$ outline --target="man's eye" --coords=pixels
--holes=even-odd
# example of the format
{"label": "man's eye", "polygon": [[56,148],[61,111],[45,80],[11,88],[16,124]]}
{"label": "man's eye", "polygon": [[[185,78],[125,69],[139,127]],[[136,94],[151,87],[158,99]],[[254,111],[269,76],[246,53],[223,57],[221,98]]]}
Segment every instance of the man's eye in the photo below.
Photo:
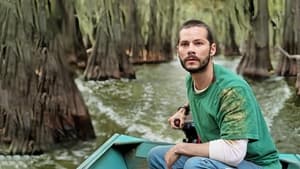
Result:
{"label": "man's eye", "polygon": [[193,43],[196,45],[203,45],[203,42],[197,42]]}
{"label": "man's eye", "polygon": [[181,46],[188,46],[190,44],[186,43],[181,43]]}

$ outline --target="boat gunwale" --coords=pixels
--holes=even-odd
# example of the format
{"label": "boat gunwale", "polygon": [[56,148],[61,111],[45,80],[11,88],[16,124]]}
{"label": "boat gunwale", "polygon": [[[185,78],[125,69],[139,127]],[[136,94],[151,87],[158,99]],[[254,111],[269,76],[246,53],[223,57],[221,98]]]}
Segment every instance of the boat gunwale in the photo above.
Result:
{"label": "boat gunwale", "polygon": [[[153,141],[141,138],[125,135],[116,133],[112,136],[106,141],[89,156],[76,168],[79,169],[88,169],[110,149],[116,146],[116,147],[128,144],[138,144],[147,143],[161,145],[174,145],[174,143],[163,142],[157,141]],[[290,165],[296,165],[296,166],[300,165],[300,154],[294,153],[279,153],[279,157],[280,161],[288,163]]]}

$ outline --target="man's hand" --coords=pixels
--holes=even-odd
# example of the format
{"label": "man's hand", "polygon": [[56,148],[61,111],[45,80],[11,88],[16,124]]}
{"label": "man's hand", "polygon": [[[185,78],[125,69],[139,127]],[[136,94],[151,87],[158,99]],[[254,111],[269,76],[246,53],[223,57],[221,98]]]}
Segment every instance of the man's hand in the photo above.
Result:
{"label": "man's hand", "polygon": [[[180,108],[177,112],[168,119],[168,121],[172,128],[176,129],[181,128],[183,127],[186,117],[185,113],[186,109],[182,108]],[[175,121],[175,119],[179,119],[180,124],[179,125],[179,126],[174,123]]]}
{"label": "man's hand", "polygon": [[165,161],[168,169],[172,169],[172,165],[177,161],[180,156],[180,155],[176,153],[176,145],[174,146],[166,153],[165,157]]}

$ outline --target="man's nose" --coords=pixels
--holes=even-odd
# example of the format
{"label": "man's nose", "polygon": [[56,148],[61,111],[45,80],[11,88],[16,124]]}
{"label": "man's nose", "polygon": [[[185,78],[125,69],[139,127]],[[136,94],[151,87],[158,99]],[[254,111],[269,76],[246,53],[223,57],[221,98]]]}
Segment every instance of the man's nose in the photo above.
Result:
{"label": "man's nose", "polygon": [[191,43],[188,47],[188,55],[189,55],[197,53],[195,51],[195,46],[192,44]]}
{"label": "man's nose", "polygon": [[195,51],[193,51],[189,50],[187,54],[190,55],[195,55],[196,54]]}

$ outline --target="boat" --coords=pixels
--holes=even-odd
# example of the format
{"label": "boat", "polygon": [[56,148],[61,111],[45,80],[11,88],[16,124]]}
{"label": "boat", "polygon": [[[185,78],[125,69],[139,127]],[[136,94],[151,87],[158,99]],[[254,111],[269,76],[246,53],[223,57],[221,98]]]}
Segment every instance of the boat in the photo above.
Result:
{"label": "boat", "polygon": [[[115,134],[103,144],[93,153],[84,161],[79,165],[77,169],[147,169],[147,155],[151,148],[160,145],[170,145],[174,143],[158,142],[152,141],[142,138],[119,134]],[[300,154],[279,153],[279,157],[284,169],[300,169]]]}

